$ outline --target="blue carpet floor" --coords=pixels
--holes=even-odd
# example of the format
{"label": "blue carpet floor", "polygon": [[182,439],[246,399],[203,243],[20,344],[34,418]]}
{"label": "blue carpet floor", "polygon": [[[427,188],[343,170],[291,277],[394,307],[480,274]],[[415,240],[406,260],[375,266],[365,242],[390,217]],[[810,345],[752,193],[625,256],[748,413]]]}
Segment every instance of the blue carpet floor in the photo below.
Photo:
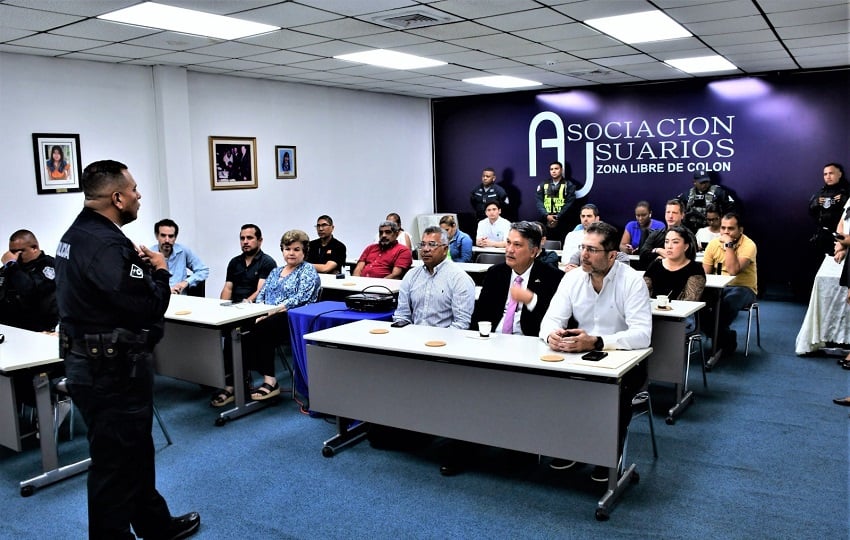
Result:
{"label": "blue carpet floor", "polygon": [[[632,425],[628,456],[637,464],[641,482],[631,485],[606,522],[596,522],[593,511],[604,487],[590,480],[590,466],[555,472],[534,456],[496,449],[478,448],[468,471],[450,479],[439,475],[439,442],[410,452],[378,450],[363,442],[328,459],[321,456],[322,441],[334,435],[335,427],[327,421],[306,416],[289,400],[221,427],[214,427],[215,411],[207,406],[209,392],[195,385],[160,377],[157,381],[157,403],[175,443],[170,447],[154,424],[159,486],[175,514],[198,510],[203,522],[197,538],[576,538],[580,539],[645,538],[848,538],[848,426],[850,409],[832,405],[831,398],[850,394],[849,371],[842,371],[831,358],[794,356],[794,338],[804,315],[804,305],[761,301],[762,349],[751,345],[750,357],[743,357],[744,318],[736,323],[742,352],[721,361],[709,375],[709,389],[703,389],[696,363],[691,372],[696,401],[673,426],[663,422],[673,394],[667,388],[654,388],[655,424],[660,457],[653,461],[646,418],[637,418]],[[22,453],[0,450],[0,494],[5,502],[0,534],[4,538],[84,538],[86,534],[85,476],[80,476],[40,490],[27,499],[19,495],[18,482],[39,472],[39,453],[33,445]],[[87,455],[82,427],[75,438],[60,445],[63,463]]]}

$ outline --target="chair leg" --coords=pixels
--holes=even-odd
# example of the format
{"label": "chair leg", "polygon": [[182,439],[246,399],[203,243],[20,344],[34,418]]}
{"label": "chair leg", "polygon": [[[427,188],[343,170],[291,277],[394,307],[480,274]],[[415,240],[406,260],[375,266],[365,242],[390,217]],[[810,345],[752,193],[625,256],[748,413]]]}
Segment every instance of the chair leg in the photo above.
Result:
{"label": "chair leg", "polygon": [[172,445],[173,442],[167,429],[155,404],[152,404],[153,412],[156,418],[166,440],[168,445]]}
{"label": "chair leg", "polygon": [[648,396],[647,400],[648,414],[649,423],[653,453],[654,458],[658,459],[658,454],[655,433],[654,428],[653,413],[651,400],[651,396]]}
{"label": "chair leg", "polygon": [[756,302],[756,304],[754,304],[756,320],[757,336],[757,344],[760,348],[761,347],[760,340],[760,325],[759,310],[759,306]]}
{"label": "chair leg", "polygon": [[752,305],[748,311],[748,317],[746,337],[745,346],[745,357],[748,356],[751,330],[753,313],[753,309]]}

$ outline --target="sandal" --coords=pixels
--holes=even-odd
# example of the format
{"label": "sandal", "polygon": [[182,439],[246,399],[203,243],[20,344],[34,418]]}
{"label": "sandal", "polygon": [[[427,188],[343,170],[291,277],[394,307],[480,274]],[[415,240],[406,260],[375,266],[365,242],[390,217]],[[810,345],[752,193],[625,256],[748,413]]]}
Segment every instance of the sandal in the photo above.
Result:
{"label": "sandal", "polygon": [[274,397],[280,395],[280,387],[278,383],[275,383],[273,386],[265,382],[264,382],[258,387],[257,387],[251,395],[251,399],[255,401],[260,401]]}
{"label": "sandal", "polygon": [[219,393],[212,398],[210,402],[210,406],[215,407],[221,407],[226,405],[234,401],[235,397],[234,396],[233,391],[226,389],[222,389]]}

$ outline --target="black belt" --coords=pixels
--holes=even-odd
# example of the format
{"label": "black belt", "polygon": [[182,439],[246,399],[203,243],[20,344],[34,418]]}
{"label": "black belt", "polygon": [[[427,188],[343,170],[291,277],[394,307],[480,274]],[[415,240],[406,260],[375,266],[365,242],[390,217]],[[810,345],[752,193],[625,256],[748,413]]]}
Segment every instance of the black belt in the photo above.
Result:
{"label": "black belt", "polygon": [[81,339],[68,337],[69,350],[75,354],[91,358],[113,358],[128,352],[150,352],[152,348],[150,344],[149,331],[145,330],[135,332],[119,328],[111,332],[90,334],[84,334]]}

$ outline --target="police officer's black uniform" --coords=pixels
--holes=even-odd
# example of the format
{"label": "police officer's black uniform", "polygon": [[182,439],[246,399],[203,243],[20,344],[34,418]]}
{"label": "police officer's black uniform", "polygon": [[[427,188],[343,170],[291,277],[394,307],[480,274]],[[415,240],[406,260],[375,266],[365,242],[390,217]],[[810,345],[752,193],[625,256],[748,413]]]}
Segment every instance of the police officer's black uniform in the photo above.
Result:
{"label": "police officer's black uniform", "polygon": [[147,538],[161,537],[168,529],[171,517],[167,504],[155,487],[154,449],[152,436],[153,346],[162,336],[163,316],[170,300],[169,273],[165,270],[151,271],[150,266],[140,258],[130,240],[106,217],[85,207],[62,238],[56,256],[57,295],[69,392],[87,423],[92,463],[88,478],[89,538],[135,538],[129,531],[130,523],[137,535]]}
{"label": "police officer's black uniform", "polygon": [[42,251],[37,258],[28,262],[23,262],[20,257],[14,261],[10,261],[0,269],[0,323],[33,331],[53,331],[59,320],[56,301],[55,272],[54,258],[46,254]]}

